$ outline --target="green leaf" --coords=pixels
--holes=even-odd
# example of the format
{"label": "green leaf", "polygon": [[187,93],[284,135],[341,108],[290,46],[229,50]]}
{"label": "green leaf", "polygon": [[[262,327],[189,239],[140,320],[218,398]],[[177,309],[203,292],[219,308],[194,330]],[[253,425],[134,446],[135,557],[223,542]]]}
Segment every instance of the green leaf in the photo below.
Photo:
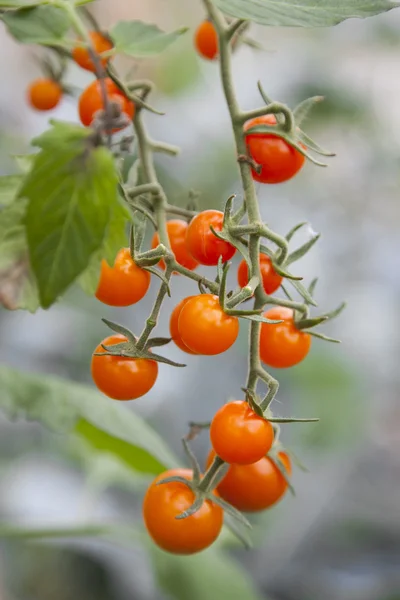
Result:
{"label": "green leaf", "polygon": [[25,199],[18,198],[9,206],[0,212],[0,303],[9,310],[24,309],[34,312],[39,307],[39,301],[37,287],[29,263],[29,255],[24,222],[27,203]]}
{"label": "green leaf", "polygon": [[183,34],[187,31],[187,28],[182,28],[171,33],[166,33],[161,30],[155,25],[149,24],[139,21],[120,21],[110,30],[110,35],[114,43],[116,51],[121,52],[136,57],[145,57],[154,55],[163,51]]}
{"label": "green leaf", "polygon": [[102,259],[104,259],[111,265],[113,264],[117,253],[122,247],[126,247],[128,243],[126,228],[126,224],[130,217],[129,211],[118,200],[111,209],[111,216],[107,228],[106,236],[100,250],[93,255],[87,268],[79,278],[79,284],[87,295],[93,296],[97,288],[99,280]]}
{"label": "green leaf", "polygon": [[335,25],[349,18],[364,18],[388,11],[399,6],[399,3],[387,0],[264,0],[215,0],[215,4],[223,11],[232,17],[248,19],[263,25],[274,26],[307,27],[319,27]]}
{"label": "green leaf", "polygon": [[70,24],[66,15],[65,11],[59,8],[50,6],[36,6],[15,11],[9,11],[2,15],[2,19],[11,35],[20,42],[30,44],[53,45],[64,45],[63,39],[69,28]]}
{"label": "green leaf", "polygon": [[6,175],[0,177],[0,205],[4,207],[9,205],[13,202],[22,183],[23,177],[20,175]]}
{"label": "green leaf", "polygon": [[240,565],[237,561],[229,557],[219,549],[214,547],[194,556],[178,556],[166,553],[152,545],[153,563],[156,577],[161,588],[174,600],[221,600],[225,599],[234,600],[261,600],[261,596],[257,592],[250,576]]}
{"label": "green leaf", "polygon": [[25,373],[7,367],[0,367],[0,407],[12,419],[21,418],[38,421],[53,430],[64,433],[75,431],[95,447],[105,449],[141,472],[157,474],[167,468],[177,466],[177,461],[162,439],[145,421],[133,412],[117,402],[106,398],[89,387],[56,378]]}
{"label": "green leaf", "polygon": [[20,170],[25,174],[29,172],[33,165],[36,157],[36,154],[28,154],[24,155],[14,155],[13,157],[15,160]]}
{"label": "green leaf", "polygon": [[117,201],[117,177],[113,157],[105,147],[94,148],[91,144],[92,131],[73,125],[55,122],[50,130],[33,142],[43,149],[37,156],[32,169],[27,176],[20,194],[29,199],[26,221],[27,235],[31,264],[38,284],[41,304],[42,308],[48,308],[87,267],[92,256],[101,246],[107,232],[111,208]]}
{"label": "green leaf", "polygon": [[28,7],[33,6],[37,6],[43,3],[43,2],[36,0],[0,0],[0,8],[2,9],[6,8],[7,9],[19,9]]}

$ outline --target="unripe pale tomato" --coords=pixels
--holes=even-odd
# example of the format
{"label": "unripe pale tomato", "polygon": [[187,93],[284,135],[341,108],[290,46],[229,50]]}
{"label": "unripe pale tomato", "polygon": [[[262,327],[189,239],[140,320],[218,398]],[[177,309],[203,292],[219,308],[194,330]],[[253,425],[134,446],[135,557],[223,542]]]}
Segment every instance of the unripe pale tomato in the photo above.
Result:
{"label": "unripe pale tomato", "polygon": [[[264,510],[272,506],[282,498],[288,486],[283,476],[272,460],[268,457],[264,457],[252,464],[246,465],[230,465],[228,470],[225,476],[220,483],[217,488],[219,495],[237,509],[246,512],[254,512]],[[278,455],[290,475],[291,473],[291,461],[286,453],[280,452]],[[207,463],[207,468],[210,466],[215,456],[215,452],[211,450],[208,456]]]}
{"label": "unripe pale tomato", "polygon": [[[97,112],[104,109],[104,105],[102,95],[100,82],[97,79],[84,90],[79,99],[79,116],[83,125],[90,126]],[[132,121],[135,110],[134,104],[130,101],[110,78],[105,78],[104,82],[106,89],[107,96],[110,102],[115,102],[119,104],[122,112]]]}
{"label": "unripe pale tomato", "polygon": [[177,346],[183,351],[189,354],[196,354],[182,341],[181,336],[179,332],[178,324],[181,311],[186,302],[195,296],[190,296],[183,299],[174,309],[171,315],[170,320],[170,333],[171,337]]}
{"label": "unripe pale tomato", "polygon": [[223,310],[220,305],[218,296],[207,294],[200,294],[189,299],[182,307],[178,321],[178,329],[182,342],[193,352],[198,354],[211,355],[219,354],[229,349],[235,342],[239,332],[239,323],[237,317],[227,315]]}
{"label": "unripe pale tomato", "polygon": [[[264,254],[260,254],[260,267],[262,282],[264,290],[267,294],[272,294],[280,287],[283,278],[275,272],[270,258]],[[241,288],[242,287],[246,286],[249,281],[249,274],[248,265],[244,259],[239,265],[238,270],[238,282]]]}
{"label": "unripe pale tomato", "polygon": [[200,509],[192,515],[183,519],[176,519],[177,516],[189,508],[195,500],[194,493],[184,483],[173,482],[157,485],[162,479],[173,476],[180,476],[192,481],[193,473],[190,469],[172,469],[161,474],[152,482],[147,491],[143,503],[143,514],[145,525],[154,542],[161,548],[171,553],[187,555],[199,552],[210,546],[218,537],[223,525],[223,511],[221,507],[209,500],[205,500]]}
{"label": "unripe pale tomato", "polygon": [[[268,183],[272,184],[284,182],[292,178],[303,166],[306,158],[297,150],[283,139],[271,133],[252,133],[246,135],[246,143],[250,157],[262,168],[259,174],[252,168],[252,175],[255,180],[264,183]],[[249,120],[245,125],[244,130],[245,132],[252,127],[259,125],[276,125],[276,119],[274,115],[265,115]]]}
{"label": "unripe pale tomato", "polygon": [[210,428],[210,438],[212,446],[221,459],[231,464],[247,465],[258,461],[268,453],[274,441],[274,432],[271,423],[255,413],[246,401],[234,401],[226,404],[220,408],[214,416]]}
{"label": "unripe pale tomato", "polygon": [[[82,68],[95,73],[96,69],[89,52],[85,46],[81,46],[77,45],[72,51],[72,59]],[[93,31],[88,33],[94,52],[99,55],[113,48],[113,42],[99,32]],[[106,66],[108,59],[99,57],[102,65]]]}
{"label": "unripe pale tomato", "polygon": [[[95,353],[103,353],[105,352],[100,343],[95,350],[92,357],[91,370],[94,382],[100,391],[111,398],[124,401],[138,398],[144,395],[152,388],[156,381],[158,373],[158,362],[148,359],[140,359],[108,355],[102,356],[95,356]],[[104,339],[101,343],[106,346],[111,346],[128,340],[125,337],[116,333]]]}
{"label": "unripe pale tomato", "polygon": [[218,53],[218,36],[213,24],[207,20],[201,23],[198,27],[195,33],[194,43],[198,53],[204,58],[209,60],[213,60],[217,57]]}
{"label": "unripe pale tomato", "polygon": [[143,298],[149,289],[151,277],[149,272],[137,266],[131,257],[129,248],[122,248],[117,255],[113,267],[110,267],[107,262],[103,259],[101,267],[101,274],[96,294],[96,298],[107,305],[116,306],[128,306],[137,302]]}
{"label": "unripe pale tomato", "polygon": [[282,320],[282,323],[274,324],[262,323],[260,337],[260,357],[263,362],[272,367],[281,368],[285,368],[293,366],[302,361],[307,355],[311,346],[311,335],[296,328],[293,318],[293,310],[285,307],[281,307],[277,306],[270,309],[264,313],[264,316],[273,320]]}
{"label": "unripe pale tomato", "polygon": [[31,83],[28,89],[28,100],[32,107],[40,111],[46,111],[55,108],[60,102],[62,95],[62,88],[58,82],[48,78],[42,78],[36,80]]}
{"label": "unripe pale tomato", "polygon": [[[188,226],[187,222],[179,219],[167,221],[167,232],[171,248],[177,262],[188,269],[193,270],[198,266],[198,262],[193,257],[189,251],[186,244],[186,237]],[[157,231],[153,236],[151,248],[156,248],[160,242]],[[160,260],[159,264],[162,269],[165,269],[165,264],[164,260]]]}
{"label": "unripe pale tomato", "polygon": [[219,257],[222,256],[223,263],[232,258],[236,250],[230,243],[215,236],[210,227],[211,225],[217,233],[222,230],[223,224],[223,212],[216,210],[206,210],[195,216],[189,224],[186,238],[188,250],[197,261],[203,265],[214,266],[218,264]]}

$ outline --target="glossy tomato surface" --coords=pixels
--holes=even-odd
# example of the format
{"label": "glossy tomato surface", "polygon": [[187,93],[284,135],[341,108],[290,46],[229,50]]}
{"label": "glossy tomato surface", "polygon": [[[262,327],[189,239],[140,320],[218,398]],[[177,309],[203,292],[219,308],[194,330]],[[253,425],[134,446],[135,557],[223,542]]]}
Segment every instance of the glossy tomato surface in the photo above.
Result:
{"label": "glossy tomato surface", "polygon": [[293,310],[285,307],[281,307],[277,306],[265,312],[264,316],[273,320],[283,320],[283,323],[273,324],[262,323],[260,337],[260,356],[262,361],[271,367],[280,368],[292,367],[302,361],[307,355],[311,346],[311,335],[296,328],[293,318]]}
{"label": "glossy tomato surface", "polygon": [[194,352],[198,354],[211,355],[219,354],[229,349],[235,342],[239,332],[239,323],[237,317],[227,315],[221,308],[218,297],[210,294],[202,294],[193,297],[186,302],[181,310],[178,322],[178,331],[184,344]]}
{"label": "glossy tomato surface", "polygon": [[[147,359],[139,359],[124,357],[107,355],[101,356],[95,356],[95,353],[103,353],[105,352],[100,343],[95,350],[92,357],[91,370],[94,382],[100,391],[111,398],[124,401],[135,399],[144,395],[152,388],[156,381],[158,373],[158,362]],[[118,334],[107,337],[101,343],[106,346],[110,346],[127,341],[125,337]]]}
{"label": "glossy tomato surface", "polygon": [[223,522],[223,510],[210,500],[206,500],[198,511],[186,518],[179,520],[175,518],[190,507],[195,499],[194,493],[184,483],[173,482],[157,485],[162,479],[173,476],[181,476],[190,481],[193,476],[192,471],[185,469],[173,469],[160,474],[153,482],[147,490],[143,503],[143,514],[145,525],[154,542],[161,548],[171,553],[187,555],[199,552],[211,545],[217,538],[221,530]]}

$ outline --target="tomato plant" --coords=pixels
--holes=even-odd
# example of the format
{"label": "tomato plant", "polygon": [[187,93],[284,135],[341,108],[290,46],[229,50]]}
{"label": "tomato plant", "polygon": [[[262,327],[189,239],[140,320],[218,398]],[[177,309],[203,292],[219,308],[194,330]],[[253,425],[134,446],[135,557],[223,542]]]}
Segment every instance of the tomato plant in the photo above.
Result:
{"label": "tomato plant", "polygon": [[[186,238],[188,226],[187,222],[180,219],[167,221],[167,232],[170,244],[171,250],[175,256],[176,261],[181,265],[189,270],[193,270],[198,266],[198,262],[193,257],[188,250],[186,242]],[[152,241],[152,248],[156,248],[160,242],[158,233],[154,233]],[[165,270],[165,263],[162,259],[159,264]]]}
{"label": "tomato plant", "polygon": [[[295,148],[283,139],[273,134],[265,133],[248,133],[246,136],[246,143],[250,156],[255,163],[260,166],[260,170],[252,168],[252,174],[254,179],[259,182],[273,184],[285,182],[295,176],[303,166],[305,162],[305,157]],[[245,132],[258,125],[267,125],[272,126],[276,125],[276,119],[274,115],[266,115],[249,120],[244,127]]]}
{"label": "tomato plant", "polygon": [[51,79],[42,78],[36,80],[30,84],[28,91],[28,99],[32,107],[40,111],[46,111],[55,108],[59,103],[62,97],[62,89],[59,83]]}
{"label": "tomato plant", "polygon": [[278,368],[282,368],[294,366],[303,360],[307,355],[311,346],[311,335],[302,331],[297,328],[293,318],[293,310],[286,307],[274,307],[265,313],[266,317],[273,320],[282,320],[282,322],[274,325],[263,323],[261,327],[260,340],[260,354],[261,360],[270,366]]}
{"label": "tomato plant", "polygon": [[272,426],[267,420],[255,413],[246,401],[233,401],[222,406],[212,419],[210,427],[210,437],[212,446],[220,458],[225,462],[244,465],[253,463],[261,459],[271,449],[274,439],[274,434]]}
{"label": "tomato plant", "polygon": [[[84,69],[96,73],[96,67],[90,55],[88,48],[84,46],[77,45],[72,51],[72,57],[79,66]],[[93,31],[89,33],[89,37],[92,47],[92,51],[97,54],[101,54],[112,49],[113,45],[110,40],[99,32]],[[101,64],[105,67],[107,63],[108,59],[99,57]]]}
{"label": "tomato plant", "polygon": [[[158,379],[159,363],[178,370],[186,366],[167,357],[171,341],[187,354],[217,356],[235,345],[241,322],[248,324],[248,373],[242,387],[243,400],[225,403],[209,424],[192,423],[182,443],[191,469],[173,469],[178,462],[161,438],[138,415],[92,390],[73,385],[69,409],[50,418],[48,412],[41,420],[79,435],[145,475],[159,475],[146,492],[142,515],[149,535],[161,548],[173,553],[192,554],[210,546],[220,534],[224,512],[234,520],[233,532],[247,543],[242,528],[251,526],[239,511],[261,511],[275,504],[290,486],[291,460],[280,439],[280,424],[318,420],[276,416],[279,383],[266,367],[290,367],[301,362],[311,349],[311,337],[337,343],[316,328],[339,314],[345,304],[330,312],[313,314],[315,284],[292,272],[292,265],[310,251],[320,235],[311,235],[303,245],[293,248],[293,240],[304,223],[296,224],[284,235],[263,221],[254,181],[273,184],[286,182],[299,172],[307,160],[317,166],[327,166],[319,159],[334,156],[303,131],[304,121],[321,97],[307,98],[292,109],[282,102],[270,99],[259,82],[260,107],[241,109],[235,90],[233,54],[242,44],[255,45],[248,33],[252,22],[270,26],[329,26],[351,17],[364,17],[393,7],[389,0],[381,0],[379,10],[352,0],[330,11],[299,0],[295,15],[287,2],[272,12],[267,5],[249,0],[203,0],[205,15],[194,36],[192,51],[215,63],[203,67],[219,73],[231,131],[232,157],[237,163],[238,180],[226,183],[238,195],[215,199],[220,209],[198,210],[193,192],[188,192],[189,202],[176,204],[163,186],[156,154],[177,155],[179,149],[155,135],[165,111],[151,81],[135,78],[135,69],[117,69],[119,54],[134,60],[133,66],[159,54],[186,33],[186,27],[166,33],[154,25],[134,20],[103,28],[79,1],[54,0],[50,2],[7,3],[0,15],[10,33],[18,42],[42,46],[42,78],[31,83],[27,101],[39,111],[55,108],[63,95],[74,91],[65,78],[70,60],[96,77],[81,93],[77,105],[81,125],[52,119],[49,129],[31,141],[38,151],[19,160],[22,173],[1,178],[0,254],[6,256],[0,275],[0,299],[9,309],[50,309],[75,282],[104,304],[121,307],[134,304],[145,296],[152,280],[156,291],[141,326],[135,313],[135,333],[124,325],[102,319],[112,332],[93,352],[91,367],[94,383],[103,394],[115,400],[130,400],[145,396]],[[169,315],[170,338],[155,335],[167,296],[175,297],[176,272],[194,287]],[[209,425],[212,448],[206,471],[202,474],[189,442]],[[40,404],[48,407],[47,389],[35,381],[37,396],[24,403],[17,389],[16,402],[28,417],[38,418]],[[236,253],[240,255],[236,286],[232,287],[230,274]],[[154,136],[149,134],[145,117],[151,112]],[[181,125],[189,130],[197,115],[193,113]],[[202,110],[211,111],[214,107],[205,102]],[[48,385],[59,392],[56,382]]]}
{"label": "tomato plant", "polygon": [[178,332],[183,343],[193,352],[198,354],[211,355],[219,354],[229,349],[235,342],[239,332],[239,323],[236,317],[227,315],[220,305],[218,297],[210,294],[202,294],[189,299],[185,302],[180,311],[178,322]]}
{"label": "tomato plant", "polygon": [[218,35],[212,22],[206,20],[201,23],[196,30],[194,42],[198,53],[202,57],[209,60],[215,60],[218,54]]}
{"label": "tomato plant", "polygon": [[[259,262],[263,288],[267,294],[272,294],[278,290],[283,280],[283,277],[276,273],[274,269],[270,258],[264,254],[260,254]],[[249,281],[249,271],[248,266],[245,260],[242,260],[238,268],[238,283],[240,287],[245,287]]]}
{"label": "tomato plant", "polygon": [[[232,464],[217,488],[220,495],[224,499],[239,510],[246,512],[255,512],[264,510],[269,508],[275,504],[282,498],[286,491],[288,486],[286,481],[280,470],[272,459],[266,456],[256,462],[245,465]],[[282,462],[288,474],[291,475],[291,461],[286,453],[280,452],[277,456]],[[210,451],[208,458],[207,465],[210,466],[215,456],[215,451]]]}
{"label": "tomato plant", "polygon": [[186,303],[195,296],[191,296],[183,299],[174,309],[171,314],[170,321],[170,334],[172,339],[177,346],[183,351],[189,354],[197,354],[193,351],[183,342],[181,335],[179,331],[179,319],[182,309]]}
{"label": "tomato plant", "polygon": [[111,268],[105,259],[102,260],[100,278],[97,289],[95,294],[97,299],[106,304],[113,306],[128,306],[137,302],[143,298],[147,292],[150,285],[151,276],[149,272],[142,269],[135,264],[131,257],[129,248],[123,248],[118,252],[114,264]]}
{"label": "tomato plant", "polygon": [[183,483],[175,481],[160,484],[161,480],[171,477],[178,476],[190,481],[194,474],[188,469],[173,469],[159,475],[148,488],[143,503],[143,515],[146,528],[157,545],[170,552],[181,554],[192,554],[200,551],[211,545],[217,538],[222,528],[223,522],[223,511],[221,507],[207,499],[202,505],[200,509],[187,518],[178,520],[176,517],[191,506],[195,498],[193,491]]}
{"label": "tomato plant", "polygon": [[[104,101],[102,95],[102,85],[97,79],[84,90],[79,99],[79,103],[78,107],[80,119],[83,125],[90,126],[95,118],[96,113],[104,109]],[[133,118],[135,109],[134,104],[125,96],[114,82],[107,77],[103,82],[108,103],[112,102],[117,104],[122,112],[131,120]],[[116,131],[121,128],[116,127],[112,131]]]}
{"label": "tomato plant", "polygon": [[200,263],[204,265],[213,266],[217,265],[220,256],[223,262],[230,260],[236,252],[236,248],[228,242],[220,239],[213,233],[211,227],[217,232],[221,232],[223,225],[223,213],[216,210],[207,210],[200,213],[192,219],[189,225],[186,236],[187,248],[195,259]]}
{"label": "tomato plant", "polygon": [[[156,381],[158,373],[158,365],[156,361],[141,358],[135,359],[127,357],[111,355],[107,355],[103,346],[111,347],[127,340],[123,335],[111,335],[103,340],[96,348],[92,357],[91,370],[93,379],[98,389],[111,398],[124,401],[138,398],[144,395],[152,388]],[[105,353],[105,357],[100,355]]]}

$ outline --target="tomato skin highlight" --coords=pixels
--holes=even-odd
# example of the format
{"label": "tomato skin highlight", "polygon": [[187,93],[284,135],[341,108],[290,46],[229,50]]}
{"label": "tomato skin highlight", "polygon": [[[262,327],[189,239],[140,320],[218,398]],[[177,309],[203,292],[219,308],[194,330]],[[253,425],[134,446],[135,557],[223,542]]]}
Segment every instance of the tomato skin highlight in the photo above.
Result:
{"label": "tomato skin highlight", "polygon": [[[158,362],[148,359],[139,359],[124,357],[107,355],[103,356],[96,356],[93,354],[92,358],[91,369],[93,380],[99,390],[112,399],[124,401],[136,399],[144,395],[152,388],[156,381],[158,373]],[[105,352],[101,345],[110,346],[127,341],[126,337],[118,334],[114,334],[104,339],[95,349],[94,353],[103,353]]]}
{"label": "tomato skin highlight", "polygon": [[286,368],[294,366],[303,360],[307,355],[311,346],[311,335],[297,329],[293,320],[293,310],[285,307],[281,307],[277,306],[270,309],[264,313],[264,316],[273,320],[283,320],[283,323],[273,324],[262,323],[260,337],[260,357],[263,362],[271,367],[280,368]]}
{"label": "tomato skin highlight", "polygon": [[[198,266],[198,262],[193,257],[189,251],[186,244],[186,237],[188,226],[186,221],[179,219],[167,221],[167,231],[171,248],[177,262],[184,267],[190,270],[194,270]],[[160,242],[158,233],[156,232],[153,236],[151,246],[153,249],[157,247]],[[162,258],[159,263],[159,265],[164,271],[166,267],[165,262]]]}
{"label": "tomato skin highlight", "polygon": [[[260,254],[260,267],[261,275],[264,291],[268,294],[272,294],[280,288],[283,278],[275,272],[270,258],[264,254]],[[249,271],[248,266],[245,260],[242,260],[238,268],[238,283],[241,287],[245,287],[249,281]]]}
{"label": "tomato skin highlight", "polygon": [[221,459],[231,464],[247,465],[256,462],[266,455],[271,448],[274,440],[274,432],[271,423],[256,414],[246,401],[234,401],[226,404],[220,408],[214,416],[210,428],[210,438],[212,446]]}
{"label": "tomato skin highlight", "polygon": [[157,476],[147,490],[143,503],[143,516],[146,529],[155,543],[161,548],[171,553],[176,554],[190,555],[201,551],[208,547],[217,539],[222,528],[223,520],[223,509],[209,500],[205,501],[199,510],[189,517],[179,520],[174,518],[189,508],[194,502],[194,493],[185,484],[178,482],[173,482],[157,485],[162,479],[173,476],[180,476],[192,481],[193,473],[190,469],[172,469]]}
{"label": "tomato skin highlight", "polygon": [[[269,133],[252,133],[246,135],[246,142],[248,150],[250,156],[256,163],[262,167],[259,174],[253,168],[252,173],[253,179],[259,182],[272,184],[281,183],[287,181],[296,175],[303,166],[305,162],[305,157],[297,150],[280,137]],[[276,125],[276,119],[274,115],[265,115],[251,120],[245,123],[244,130],[245,132],[252,127],[259,125]]]}
{"label": "tomato skin highlight", "polygon": [[[256,512],[264,510],[274,505],[282,498],[286,491],[288,486],[283,476],[272,460],[268,457],[264,457],[255,463],[247,465],[230,465],[228,470],[225,476],[220,483],[217,488],[219,495],[237,509],[246,512]],[[291,462],[288,456],[285,452],[280,452],[278,455],[286,468],[289,474],[291,474]],[[215,456],[214,450],[211,450],[208,456],[207,463],[207,468],[210,466]]]}
{"label": "tomato skin highlight", "polygon": [[200,294],[189,299],[184,305],[181,310],[178,322],[178,331],[184,344],[194,353],[208,355],[215,355],[224,352],[230,348],[235,342],[239,332],[239,323],[237,318],[226,314],[220,306],[218,296],[210,294]]}
{"label": "tomato skin highlight", "polygon": [[220,256],[222,256],[223,263],[231,259],[236,251],[235,247],[229,243],[216,237],[210,228],[210,225],[218,232],[222,230],[223,222],[223,212],[211,209],[203,211],[194,217],[189,224],[186,239],[187,247],[192,256],[202,265],[213,266],[217,265]]}
{"label": "tomato skin highlight", "polygon": [[144,297],[148,290],[150,285],[151,279],[150,273],[136,265],[131,257],[129,248],[122,248],[117,254],[113,267],[109,266],[106,260],[102,259],[100,279],[95,295],[98,300],[107,305],[120,307],[129,306],[136,303]]}
{"label": "tomato skin highlight", "polygon": [[[97,112],[104,109],[103,101],[100,82],[96,79],[83,91],[79,99],[78,108],[80,119],[83,125],[90,126]],[[110,102],[115,102],[119,104],[123,113],[132,121],[135,111],[134,104],[127,98],[110,78],[105,78],[104,82],[106,89],[107,96]],[[116,128],[113,132],[118,130]]]}
{"label": "tomato skin highlight", "polygon": [[59,103],[62,97],[62,88],[58,82],[48,78],[39,78],[32,82],[29,87],[27,92],[29,104],[38,111],[46,111],[55,108]]}
{"label": "tomato skin highlight", "polygon": [[195,296],[190,296],[185,298],[176,306],[171,314],[170,321],[170,335],[175,344],[183,351],[189,354],[196,354],[196,352],[193,352],[182,340],[179,330],[178,324],[181,311],[184,305],[192,298]]}
{"label": "tomato skin highlight", "polygon": [[218,38],[217,33],[212,22],[205,20],[198,27],[195,33],[194,42],[196,50],[200,56],[208,60],[215,60],[218,55]]}
{"label": "tomato skin highlight", "polygon": [[[95,73],[96,69],[89,52],[86,47],[77,45],[72,51],[72,58],[81,68]],[[99,55],[113,48],[112,42],[99,32],[95,31],[91,31],[89,34],[90,39],[94,52]],[[108,59],[99,57],[100,60],[103,67],[107,66]]]}

